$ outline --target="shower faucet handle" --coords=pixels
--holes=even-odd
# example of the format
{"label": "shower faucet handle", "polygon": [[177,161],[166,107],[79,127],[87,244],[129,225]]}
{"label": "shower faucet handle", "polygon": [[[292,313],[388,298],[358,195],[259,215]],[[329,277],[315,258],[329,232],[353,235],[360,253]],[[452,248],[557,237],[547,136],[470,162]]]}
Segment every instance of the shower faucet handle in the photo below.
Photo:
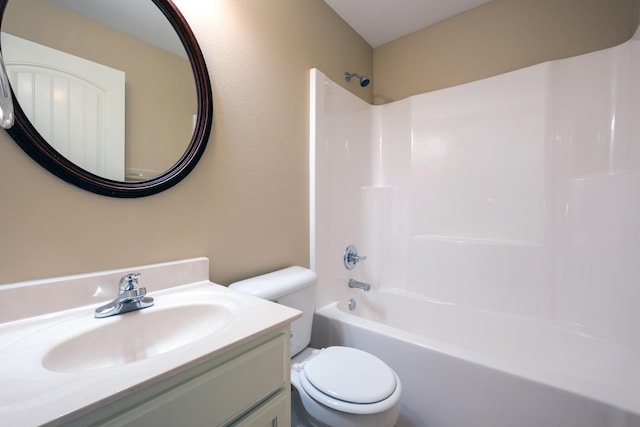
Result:
{"label": "shower faucet handle", "polygon": [[351,270],[355,267],[357,263],[366,260],[367,256],[359,256],[357,249],[354,245],[349,245],[346,249],[344,255],[344,264],[346,269]]}

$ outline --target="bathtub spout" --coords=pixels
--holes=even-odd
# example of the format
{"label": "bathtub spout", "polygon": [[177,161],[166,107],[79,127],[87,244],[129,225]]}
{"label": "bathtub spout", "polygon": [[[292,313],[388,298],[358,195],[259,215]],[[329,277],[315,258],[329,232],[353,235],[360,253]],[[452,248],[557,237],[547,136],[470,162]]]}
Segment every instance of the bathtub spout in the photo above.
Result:
{"label": "bathtub spout", "polygon": [[353,279],[349,279],[349,288],[357,288],[361,289],[366,292],[370,291],[372,285],[362,282]]}

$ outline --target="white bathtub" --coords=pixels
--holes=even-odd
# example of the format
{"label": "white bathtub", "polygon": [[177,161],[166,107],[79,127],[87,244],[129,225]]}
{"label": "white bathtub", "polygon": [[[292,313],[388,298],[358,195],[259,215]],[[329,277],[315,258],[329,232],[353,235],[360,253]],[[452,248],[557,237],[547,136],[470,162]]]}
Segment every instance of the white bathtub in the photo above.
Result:
{"label": "white bathtub", "polygon": [[316,310],[312,346],[346,345],[364,349],[385,360],[400,376],[404,389],[401,417],[397,427],[587,427],[606,426],[623,427],[640,426],[640,360],[637,354],[622,345],[587,334],[577,328],[534,319],[523,318],[431,301],[398,291],[353,292],[356,303],[355,311],[348,311],[348,300],[335,302]]}

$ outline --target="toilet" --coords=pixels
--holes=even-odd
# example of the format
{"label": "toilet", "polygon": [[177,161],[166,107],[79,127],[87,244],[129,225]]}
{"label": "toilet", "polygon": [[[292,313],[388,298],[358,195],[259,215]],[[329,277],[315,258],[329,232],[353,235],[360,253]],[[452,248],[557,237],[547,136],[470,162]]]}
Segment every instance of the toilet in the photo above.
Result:
{"label": "toilet", "polygon": [[273,301],[303,311],[303,316],[291,324],[291,353],[292,413],[293,425],[324,427],[361,427],[365,426],[386,427],[394,426],[399,416],[400,409],[401,383],[395,372],[381,360],[370,353],[354,348],[339,346],[315,349],[309,347],[315,303],[315,287],[318,277],[312,270],[295,266],[230,284],[229,288]]}

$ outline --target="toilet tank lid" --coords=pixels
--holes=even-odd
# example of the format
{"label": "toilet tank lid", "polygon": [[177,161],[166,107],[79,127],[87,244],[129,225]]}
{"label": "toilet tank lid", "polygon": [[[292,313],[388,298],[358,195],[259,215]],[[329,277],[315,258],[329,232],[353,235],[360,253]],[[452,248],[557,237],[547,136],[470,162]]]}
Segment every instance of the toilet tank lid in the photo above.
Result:
{"label": "toilet tank lid", "polygon": [[298,266],[294,266],[257,276],[233,283],[228,286],[230,288],[269,300],[275,300],[289,294],[309,287],[315,285],[317,278],[316,273],[306,268]]}

